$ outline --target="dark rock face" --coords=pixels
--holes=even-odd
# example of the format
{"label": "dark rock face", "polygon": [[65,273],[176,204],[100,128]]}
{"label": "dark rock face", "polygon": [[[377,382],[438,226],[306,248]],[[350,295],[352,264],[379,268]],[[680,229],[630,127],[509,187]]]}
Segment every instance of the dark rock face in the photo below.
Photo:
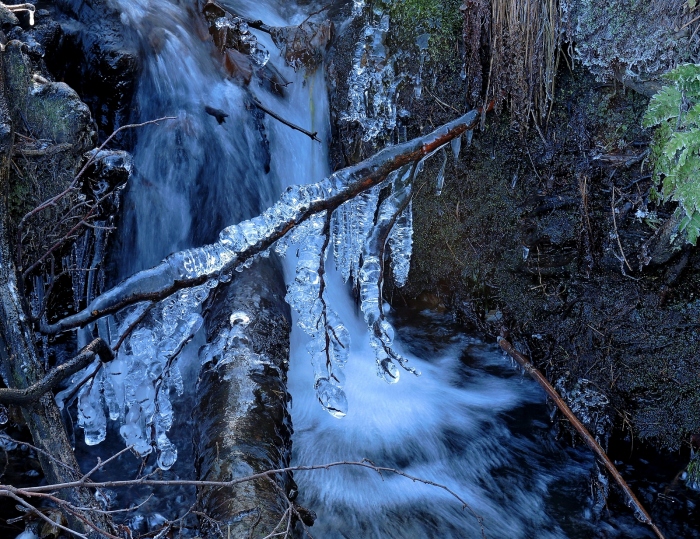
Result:
{"label": "dark rock face", "polygon": [[128,123],[131,113],[131,105],[139,69],[138,52],[129,40],[128,31],[121,23],[118,12],[110,9],[105,1],[83,2],[71,0],[60,0],[55,3],[62,12],[54,13],[62,31],[54,47],[46,50],[46,64],[57,78],[64,80],[80,94],[92,111],[101,133],[108,135],[117,128]]}
{"label": "dark rock face", "polygon": [[[210,302],[206,319],[207,345],[199,352],[203,364],[198,383],[198,404],[194,412],[198,427],[194,437],[198,480],[222,481],[287,466],[290,458],[292,428],[287,406],[286,376],[289,350],[290,314],[284,299],[285,292],[279,262],[274,259],[263,259],[222,287]],[[239,484],[232,488],[202,489],[199,494],[202,511],[220,524],[220,528],[233,537],[264,537],[279,523],[289,505],[286,497],[294,484],[290,476],[282,475],[274,478]],[[202,531],[208,536],[217,537],[215,527],[208,521],[202,521]]]}

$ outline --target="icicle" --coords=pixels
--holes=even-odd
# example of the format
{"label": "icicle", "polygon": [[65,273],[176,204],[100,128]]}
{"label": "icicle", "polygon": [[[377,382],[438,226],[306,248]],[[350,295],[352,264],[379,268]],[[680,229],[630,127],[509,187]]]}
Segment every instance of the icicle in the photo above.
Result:
{"label": "icicle", "polygon": [[322,378],[316,382],[315,387],[317,397],[321,405],[333,416],[337,418],[341,418],[347,415],[348,405],[347,398],[343,390],[326,378]]}
{"label": "icicle", "polygon": [[472,142],[473,138],[473,133],[474,133],[473,129],[471,129],[465,132],[466,145],[467,147],[471,147]]}
{"label": "icicle", "polygon": [[78,426],[84,429],[85,443],[90,446],[100,444],[106,437],[106,420],[101,389],[101,380],[96,379],[82,387],[78,395]]}
{"label": "icicle", "polygon": [[321,295],[320,264],[325,261],[327,250],[323,248],[327,240],[323,233],[327,214],[323,212],[310,218],[307,222],[303,242],[299,245],[295,279],[288,287],[288,291],[285,299],[299,315],[297,323],[312,339],[307,346],[314,372],[314,381],[317,398],[326,411],[338,419],[347,414],[347,400],[341,388],[344,381],[343,368],[347,359],[347,353],[349,346],[349,333],[335,312],[326,305],[324,299]]}
{"label": "icicle", "polygon": [[[177,450],[167,437],[167,432],[172,424],[172,407],[169,397],[170,386],[181,395],[183,388],[182,376],[172,360],[173,355],[202,327],[203,320],[198,310],[216,284],[214,279],[202,285],[180,291],[162,301],[130,335],[121,346],[115,359],[104,366],[93,382],[87,382],[78,395],[79,426],[84,429],[87,445],[101,443],[106,434],[105,407],[111,420],[122,420],[120,433],[127,445],[134,445],[137,452],[143,456],[156,448],[160,468],[167,469],[173,465],[177,457]],[[101,329],[113,346],[149,308],[150,303],[145,302],[136,305],[116,326],[113,319]],[[83,380],[83,376],[74,379],[75,385]],[[64,391],[56,399],[63,399]]]}
{"label": "icicle", "polygon": [[410,200],[408,205],[399,217],[390,234],[389,239],[389,243],[391,250],[391,263],[395,285],[402,288],[406,283],[408,278],[412,253],[412,236],[413,232],[412,217],[412,203]]}
{"label": "icicle", "polygon": [[387,196],[380,206],[376,224],[371,230],[365,242],[362,255],[363,263],[360,272],[360,291],[361,309],[370,332],[370,343],[375,351],[377,366],[377,374],[390,384],[399,381],[400,374],[394,363],[395,360],[405,369],[415,374],[420,374],[408,366],[406,360],[392,349],[394,330],[390,323],[385,319],[381,308],[382,294],[382,267],[380,257],[384,252],[384,242],[391,231],[398,213],[406,210],[411,191],[411,182],[416,169],[410,165],[391,174],[389,179],[392,183],[392,193]]}
{"label": "icicle", "polygon": [[460,135],[452,140],[451,143],[451,147],[455,161],[456,163],[457,161],[460,153],[461,147],[462,136]]}
{"label": "icicle", "polygon": [[437,196],[441,195],[442,190],[444,185],[445,173],[446,166],[447,162],[447,154],[443,148],[442,152],[443,159],[442,164],[437,176],[436,181],[436,194]]}
{"label": "icicle", "polygon": [[340,271],[345,283],[352,276],[355,282],[358,283],[360,257],[365,239],[372,228],[378,202],[380,187],[377,187],[340,206],[333,215],[333,243],[336,266]]}

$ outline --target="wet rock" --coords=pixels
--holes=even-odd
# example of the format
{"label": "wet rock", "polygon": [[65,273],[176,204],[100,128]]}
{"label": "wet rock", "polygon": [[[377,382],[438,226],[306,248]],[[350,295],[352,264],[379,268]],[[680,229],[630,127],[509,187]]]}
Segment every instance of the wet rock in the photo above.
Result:
{"label": "wet rock", "polygon": [[95,133],[89,109],[81,100],[76,92],[65,83],[50,82],[40,76],[35,78],[32,66],[25,53],[27,47],[24,43],[14,40],[6,45],[4,68],[5,85],[10,107],[10,113],[13,123],[20,129],[35,139],[47,139],[56,144],[71,143],[75,152],[85,151],[94,145]]}
{"label": "wet rock", "polygon": [[[75,0],[58,0],[55,4],[63,13],[54,10],[54,14],[61,27],[61,35],[55,46],[46,50],[46,64],[56,78],[63,80],[76,90],[90,108],[101,132],[108,135],[119,127],[128,123],[131,113],[131,103],[140,66],[136,47],[130,42],[128,29],[122,24],[119,13],[102,0],[83,2]],[[129,140],[121,136],[119,141]]]}
{"label": "wet rock", "polygon": [[676,254],[681,250],[685,242],[683,234],[678,230],[682,219],[682,212],[675,212],[672,216],[667,219],[657,230],[655,234],[642,245],[640,257],[640,270],[647,265],[661,265],[666,263]]}
{"label": "wet rock", "polygon": [[320,24],[309,21],[305,21],[297,26],[271,28],[271,36],[275,44],[281,51],[287,64],[297,70],[303,67],[313,71],[322,61],[324,54],[330,46],[334,36],[335,30],[333,23],[327,20]]}
{"label": "wet rock", "polygon": [[19,20],[15,14],[11,11],[4,5],[0,4],[0,27],[15,26],[19,25]]}
{"label": "wet rock", "polygon": [[223,111],[209,106],[205,106],[205,112],[215,118],[219,125],[224,124],[225,120],[229,115]]}

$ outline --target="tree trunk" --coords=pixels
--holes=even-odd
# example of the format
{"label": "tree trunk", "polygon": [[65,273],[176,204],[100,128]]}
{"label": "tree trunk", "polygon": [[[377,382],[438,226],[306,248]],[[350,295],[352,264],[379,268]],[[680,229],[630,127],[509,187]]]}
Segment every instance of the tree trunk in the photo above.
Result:
{"label": "tree trunk", "polygon": [[[42,378],[45,373],[37,354],[33,331],[26,315],[18,285],[16,270],[8,237],[7,222],[8,217],[7,198],[10,192],[9,177],[10,156],[12,148],[14,133],[8,111],[3,72],[4,53],[0,53],[0,374],[8,388],[25,389]],[[36,401],[21,407],[22,413],[36,446],[45,452],[38,455],[47,483],[58,483],[75,480],[81,475],[52,393],[47,393]],[[78,516],[73,516],[70,527],[91,537],[101,536],[82,520],[85,519],[100,528],[112,532],[113,528],[109,516],[96,513],[82,513]],[[67,492],[66,500],[78,507],[96,507],[95,497],[87,490],[81,489]]]}

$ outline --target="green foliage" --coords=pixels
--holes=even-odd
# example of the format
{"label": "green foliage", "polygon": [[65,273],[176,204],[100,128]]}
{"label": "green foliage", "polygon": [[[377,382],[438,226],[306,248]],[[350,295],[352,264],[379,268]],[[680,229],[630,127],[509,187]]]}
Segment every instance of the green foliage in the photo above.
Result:
{"label": "green foliage", "polygon": [[651,153],[656,180],[661,184],[661,194],[664,200],[673,200],[679,203],[679,212],[684,212],[680,225],[680,231],[686,234],[688,242],[695,245],[700,234],[700,65],[692,64],[683,64],[663,76],[674,84],[666,86],[651,99],[643,121],[645,127],[657,126]]}

